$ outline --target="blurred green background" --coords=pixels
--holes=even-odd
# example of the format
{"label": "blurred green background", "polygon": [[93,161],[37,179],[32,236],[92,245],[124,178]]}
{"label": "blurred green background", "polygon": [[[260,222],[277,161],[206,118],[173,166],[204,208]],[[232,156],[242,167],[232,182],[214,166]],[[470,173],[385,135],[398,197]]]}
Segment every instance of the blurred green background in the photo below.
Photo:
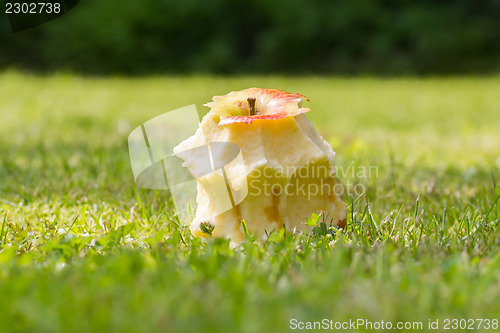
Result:
{"label": "blurred green background", "polygon": [[496,73],[500,72],[500,0],[353,0],[339,1],[317,0],[214,0],[210,1],[192,0],[175,1],[171,0],[83,0],[71,11],[62,17],[32,29],[12,34],[6,15],[0,16],[0,69],[19,68],[45,72],[64,70],[88,74],[120,74],[133,75],[173,73],[197,73],[240,74],[244,73],[409,75],[450,74],[477,74]]}

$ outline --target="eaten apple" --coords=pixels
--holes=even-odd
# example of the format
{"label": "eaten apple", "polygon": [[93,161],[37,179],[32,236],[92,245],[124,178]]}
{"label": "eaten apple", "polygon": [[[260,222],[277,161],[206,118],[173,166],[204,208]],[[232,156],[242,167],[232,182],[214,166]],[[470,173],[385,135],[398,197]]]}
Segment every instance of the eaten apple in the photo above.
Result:
{"label": "eaten apple", "polygon": [[[265,240],[268,234],[283,227],[290,231],[310,232],[315,227],[306,221],[314,214],[324,214],[326,223],[343,227],[346,220],[347,209],[339,194],[339,188],[334,165],[335,154],[332,148],[316,131],[304,114],[311,109],[301,107],[302,101],[310,99],[300,94],[273,89],[250,88],[242,91],[235,91],[223,96],[215,96],[212,102],[205,104],[211,109],[201,122],[195,134],[174,148],[174,154],[183,159],[183,163],[198,181],[196,215],[190,226],[193,235],[201,237],[228,237],[236,244],[246,238],[242,222],[244,221],[249,233],[253,234],[260,240]],[[226,165],[219,176],[199,174],[200,164],[207,162],[198,159],[196,154],[187,153],[211,142],[236,144],[241,150],[242,162]],[[228,209],[220,211],[221,190],[220,179],[227,181],[227,189],[236,189],[232,192],[236,197],[239,189],[245,188],[244,197],[231,199],[233,205]],[[219,151],[216,156],[232,154]]]}

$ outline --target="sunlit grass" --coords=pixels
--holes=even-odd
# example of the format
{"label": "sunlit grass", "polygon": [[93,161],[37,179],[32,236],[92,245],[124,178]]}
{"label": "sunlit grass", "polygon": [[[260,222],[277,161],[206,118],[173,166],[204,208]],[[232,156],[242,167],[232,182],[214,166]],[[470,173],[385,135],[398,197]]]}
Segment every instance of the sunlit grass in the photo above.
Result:
{"label": "sunlit grass", "polygon": [[[373,321],[411,321],[441,318],[493,318],[500,313],[499,189],[500,169],[500,78],[395,79],[391,80],[265,77],[85,78],[63,75],[37,77],[4,72],[0,79],[0,323],[5,331],[77,332],[100,331],[183,331],[288,331],[290,318],[306,321],[366,318]],[[127,137],[132,129],[156,115],[193,103],[199,108],[213,96],[254,86],[276,88],[304,94],[310,98],[308,117],[337,152],[337,165],[348,171],[341,175],[344,182],[362,183],[368,190],[363,197],[344,197],[349,206],[347,230],[319,229],[312,235],[296,235],[274,232],[263,246],[251,238],[232,250],[226,240],[194,240],[185,226],[179,226],[166,192],[135,189],[128,158]],[[369,178],[347,172],[358,166],[378,168]]]}

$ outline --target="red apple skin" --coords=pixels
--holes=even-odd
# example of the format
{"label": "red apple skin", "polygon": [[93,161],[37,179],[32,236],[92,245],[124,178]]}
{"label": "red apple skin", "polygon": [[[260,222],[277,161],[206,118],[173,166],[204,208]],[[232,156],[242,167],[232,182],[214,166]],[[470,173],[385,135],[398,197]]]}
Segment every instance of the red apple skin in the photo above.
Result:
{"label": "red apple skin", "polygon": [[295,100],[300,100],[304,99],[308,101],[309,101],[309,98],[299,93],[291,93],[276,89],[256,88],[250,88],[246,90],[254,91],[258,94],[268,95],[274,99],[286,101]]}
{"label": "red apple skin", "polygon": [[[309,98],[298,93],[290,93],[276,89],[250,88],[245,90],[233,92],[223,96],[215,96],[212,102],[205,104],[213,109],[217,113],[215,110],[219,105],[228,107],[234,110],[230,115],[221,114],[221,120],[219,126],[229,125],[235,123],[251,124],[255,120],[275,120],[298,115],[312,110],[308,108],[301,108],[300,105],[303,100],[309,101]],[[247,98],[256,98],[256,103],[257,115],[249,116]]]}
{"label": "red apple skin", "polygon": [[219,123],[219,126],[227,125],[235,123],[240,123],[251,124],[255,120],[275,120],[280,119],[291,116],[295,116],[312,110],[308,108],[301,108],[296,111],[298,112],[290,113],[283,112],[277,113],[264,115],[246,116],[232,116],[223,118]]}

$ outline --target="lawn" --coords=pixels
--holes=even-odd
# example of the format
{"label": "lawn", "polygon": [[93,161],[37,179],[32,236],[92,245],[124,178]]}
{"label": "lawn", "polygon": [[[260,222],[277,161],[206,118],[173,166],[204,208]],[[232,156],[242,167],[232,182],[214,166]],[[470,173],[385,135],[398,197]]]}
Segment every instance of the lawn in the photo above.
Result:
{"label": "lawn", "polygon": [[[497,332],[500,315],[500,186],[500,77],[402,79],[291,77],[208,77],[86,78],[63,74],[44,77],[8,72],[0,74],[0,326],[4,332],[282,332],[291,330],[291,319],[298,322],[366,320],[372,322],[422,322],[425,331],[429,321],[439,321],[439,331],[445,331],[446,319],[473,320],[474,331]],[[176,221],[171,200],[166,192],[138,189],[134,183],[128,155],[127,138],[131,130],[152,117],[192,103],[199,108],[213,96],[254,86],[275,88],[300,93],[310,97],[308,117],[337,153],[338,167],[377,167],[370,177],[344,172],[341,181],[366,186],[363,196],[344,196],[349,208],[346,230],[318,228],[312,235],[273,233],[266,244],[260,245],[250,237],[234,249],[223,239],[203,241],[192,237],[188,229]],[[491,319],[489,329],[479,319]],[[369,327],[360,325],[358,331],[372,331]]]}

